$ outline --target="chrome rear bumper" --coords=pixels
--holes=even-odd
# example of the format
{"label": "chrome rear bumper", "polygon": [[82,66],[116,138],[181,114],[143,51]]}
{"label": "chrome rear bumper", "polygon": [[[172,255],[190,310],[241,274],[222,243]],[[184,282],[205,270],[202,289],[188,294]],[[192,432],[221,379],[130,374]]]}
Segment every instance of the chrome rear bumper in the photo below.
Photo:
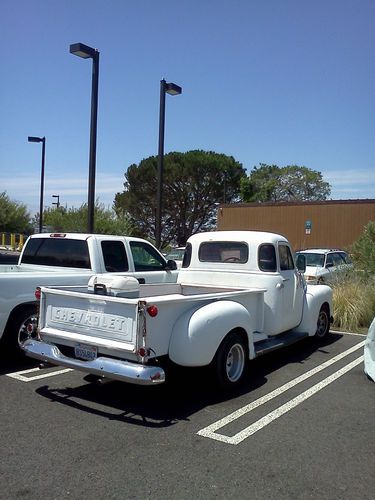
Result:
{"label": "chrome rear bumper", "polygon": [[23,348],[26,354],[31,357],[45,362],[78,370],[99,376],[139,385],[151,385],[163,383],[165,380],[165,371],[159,367],[144,365],[129,362],[105,357],[99,357],[91,361],[85,361],[64,356],[56,346],[45,342],[29,339],[23,344]]}

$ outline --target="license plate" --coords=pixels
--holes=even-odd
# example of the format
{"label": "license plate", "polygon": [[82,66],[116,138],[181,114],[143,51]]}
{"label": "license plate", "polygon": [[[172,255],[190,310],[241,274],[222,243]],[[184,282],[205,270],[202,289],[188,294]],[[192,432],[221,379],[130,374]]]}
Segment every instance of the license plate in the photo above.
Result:
{"label": "license plate", "polygon": [[81,360],[91,361],[97,358],[97,348],[98,347],[81,344],[77,344],[74,348],[75,350],[75,354],[76,358],[83,359]]}

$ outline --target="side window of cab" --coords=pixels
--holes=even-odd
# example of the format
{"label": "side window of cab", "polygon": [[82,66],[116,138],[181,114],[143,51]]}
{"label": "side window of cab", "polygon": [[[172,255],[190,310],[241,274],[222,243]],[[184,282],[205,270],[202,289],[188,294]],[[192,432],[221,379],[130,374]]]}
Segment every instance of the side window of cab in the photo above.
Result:
{"label": "side window of cab", "polygon": [[135,271],[160,271],[165,269],[166,263],[156,250],[150,245],[145,242],[131,241],[130,246],[134,262]]}
{"label": "side window of cab", "polygon": [[259,246],[258,253],[258,266],[261,271],[268,272],[276,272],[277,268],[276,261],[276,253],[274,245],[270,244],[263,244]]}
{"label": "side window of cab", "polygon": [[187,243],[185,249],[184,257],[183,258],[182,267],[185,268],[189,267],[190,265],[192,253],[192,247],[191,243]]}
{"label": "side window of cab", "polygon": [[283,271],[288,270],[292,270],[295,268],[293,259],[292,254],[288,245],[283,244],[279,244],[278,248],[279,250],[279,254],[280,270]]}
{"label": "side window of cab", "polygon": [[328,254],[326,258],[326,262],[325,267],[328,268],[333,267],[334,265],[333,258],[333,254]]}
{"label": "side window of cab", "polygon": [[103,240],[101,243],[102,252],[106,271],[109,272],[127,272],[129,269],[127,256],[125,248],[123,242],[119,241]]}

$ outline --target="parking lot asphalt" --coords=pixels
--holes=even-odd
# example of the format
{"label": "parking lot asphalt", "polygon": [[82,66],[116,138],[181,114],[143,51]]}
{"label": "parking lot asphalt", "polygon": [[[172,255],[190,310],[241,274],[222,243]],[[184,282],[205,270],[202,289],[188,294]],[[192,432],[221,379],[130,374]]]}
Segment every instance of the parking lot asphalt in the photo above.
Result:
{"label": "parking lot asphalt", "polygon": [[31,359],[16,363],[3,357],[0,361],[0,380],[2,447],[0,462],[2,498],[186,498],[277,498],[372,499],[375,488],[374,466],[375,418],[375,384],[367,379],[363,371],[363,336],[333,333],[323,345],[310,339],[251,362],[246,382],[233,394],[222,394],[207,379],[207,370],[198,369],[181,370],[164,386],[142,388],[114,381],[101,386],[87,382],[82,373],[54,368],[39,370]]}

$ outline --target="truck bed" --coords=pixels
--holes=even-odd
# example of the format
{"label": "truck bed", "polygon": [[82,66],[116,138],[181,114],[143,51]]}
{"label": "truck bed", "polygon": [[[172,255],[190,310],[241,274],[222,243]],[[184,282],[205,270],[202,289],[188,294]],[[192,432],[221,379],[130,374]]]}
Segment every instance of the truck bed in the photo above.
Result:
{"label": "truck bed", "polygon": [[[237,302],[249,310],[263,312],[264,290],[257,288],[243,288],[170,283],[166,284],[140,284],[138,297],[128,298],[95,293],[82,286],[41,287],[41,296],[39,332],[40,340],[27,340],[25,345],[28,355],[44,361],[74,368],[91,373],[121,380],[130,380],[134,383],[161,383],[164,379],[164,371],[158,368],[158,360],[168,355],[172,335],[175,331],[174,327],[181,317],[192,314],[206,305],[220,301]],[[257,320],[254,315],[252,322],[255,330]],[[181,330],[175,333],[183,335],[187,333]]]}
{"label": "truck bed", "polygon": [[[185,311],[202,306],[202,302],[206,303],[218,300],[235,300],[248,306],[250,300],[262,303],[264,290],[252,288],[216,287],[201,285],[188,285],[174,283],[170,284],[145,284],[139,286],[139,298],[128,298],[96,294],[92,291],[88,292],[87,287],[77,286],[55,287],[42,287],[41,291],[42,295],[40,317],[40,333],[43,340],[73,346],[78,342],[96,345],[103,354],[122,357],[126,353],[135,360],[135,354],[144,341],[142,330],[143,322],[147,322],[147,346],[160,357],[168,353],[169,336],[163,332],[171,331],[175,322]],[[154,318],[145,313],[149,306],[157,307],[158,313]]]}
{"label": "truck bed", "polygon": [[[249,288],[228,286],[216,286],[200,284],[196,285],[180,283],[159,283],[155,284],[139,284],[139,295],[135,300],[151,298],[152,297],[171,299],[193,296],[197,299],[197,296],[202,295],[202,298],[207,298],[208,295],[215,294],[251,291],[257,292],[265,290],[263,289],[253,287]],[[87,286],[60,286],[56,287],[48,287],[48,289],[42,289],[43,291],[61,294],[64,296],[77,293],[95,295],[94,290],[89,290]],[[111,299],[111,295],[106,295],[106,298]]]}

